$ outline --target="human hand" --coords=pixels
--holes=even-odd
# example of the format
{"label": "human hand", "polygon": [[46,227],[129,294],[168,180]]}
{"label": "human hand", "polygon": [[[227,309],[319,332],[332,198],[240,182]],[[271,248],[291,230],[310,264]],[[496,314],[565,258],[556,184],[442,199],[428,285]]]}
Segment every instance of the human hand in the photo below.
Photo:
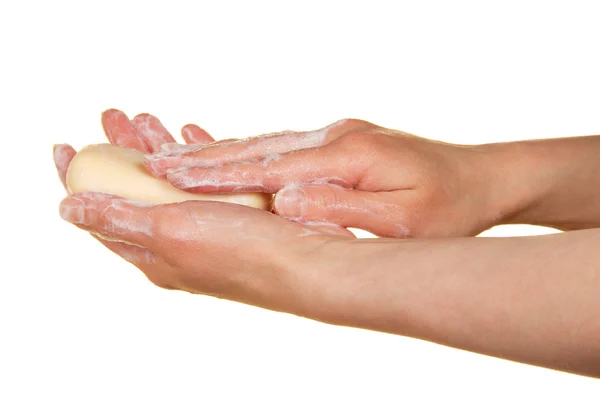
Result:
{"label": "human hand", "polygon": [[[111,250],[136,266],[155,284],[161,287],[214,296],[275,310],[288,312],[319,319],[324,305],[336,293],[335,282],[325,273],[309,269],[313,263],[312,254],[328,243],[352,238],[351,234],[334,227],[317,230],[285,219],[266,211],[228,203],[204,201],[187,201],[182,203],[159,205],[143,204],[107,194],[86,192],[67,197],[60,205],[60,214],[67,221],[91,233]],[[323,233],[329,229],[331,234]]]}
{"label": "human hand", "polygon": [[[61,204],[61,215],[67,220],[88,231],[107,248],[142,270],[152,282],[164,288],[215,295],[267,307],[270,302],[255,295],[266,291],[258,290],[247,295],[242,289],[245,285],[239,285],[239,290],[233,292],[233,278],[245,283],[245,277],[273,276],[273,284],[283,280],[269,270],[285,272],[289,265],[298,266],[301,262],[292,262],[305,246],[308,250],[330,240],[353,238],[352,232],[332,225],[316,225],[305,226],[284,220],[271,213],[241,206],[218,202],[186,202],[178,204],[160,205],[143,204],[107,194],[87,192],[67,197]],[[156,118],[146,114],[136,116],[131,122],[123,112],[109,110],[103,114],[102,123],[108,138],[113,144],[152,153],[162,144],[176,142]],[[60,180],[65,184],[69,163],[76,153],[70,145],[55,145],[54,156]],[[185,141],[202,145],[213,140],[206,132],[194,125],[188,125],[181,130]],[[259,268],[250,265],[257,260]],[[255,273],[265,269],[265,274]]]}
{"label": "human hand", "polygon": [[490,194],[489,177],[482,166],[478,147],[460,146],[422,138],[402,132],[383,128],[364,121],[352,119],[338,122],[320,130],[307,132],[286,132],[238,140],[221,141],[204,146],[180,147],[172,144],[167,150],[146,157],[146,168],[155,175],[166,179],[177,188],[197,193],[218,193],[251,191],[275,193],[274,208],[279,215],[298,222],[323,221],[343,226],[361,228],[383,237],[437,237],[475,235],[499,222],[500,215],[496,199]]}
{"label": "human hand", "polygon": [[[114,109],[110,109],[102,113],[101,122],[106,137],[112,144],[124,148],[131,148],[149,154],[157,152],[163,144],[172,144],[177,142],[157,117],[145,113],[139,114],[130,120],[124,112]],[[68,144],[59,144],[54,146],[54,161],[61,181],[66,190],[66,172],[72,158],[76,155],[76,151]],[[214,139],[205,131],[196,125],[188,124],[181,129],[181,134],[185,142],[189,144],[200,145],[212,143]]]}

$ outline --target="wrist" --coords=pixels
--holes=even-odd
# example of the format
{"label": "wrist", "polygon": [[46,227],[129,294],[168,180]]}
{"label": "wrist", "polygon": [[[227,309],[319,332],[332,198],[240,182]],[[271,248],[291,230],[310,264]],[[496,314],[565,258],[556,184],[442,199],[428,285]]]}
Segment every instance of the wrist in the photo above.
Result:
{"label": "wrist", "polygon": [[286,304],[291,305],[288,311],[300,316],[332,324],[337,324],[337,314],[344,310],[339,306],[340,298],[343,293],[345,278],[348,273],[348,252],[352,240],[339,239],[333,240],[323,240],[316,236],[313,243],[307,248],[303,248],[299,253],[295,253],[293,258],[288,260],[281,269],[285,275],[287,292]]}
{"label": "wrist", "polygon": [[554,180],[550,175],[553,170],[547,170],[547,161],[536,153],[530,142],[519,142],[497,143],[480,145],[473,147],[475,159],[475,170],[478,175],[478,183],[480,187],[477,192],[482,194],[482,202],[486,217],[490,223],[488,228],[496,225],[522,223],[528,223],[528,211],[532,210],[545,196],[551,189]]}
{"label": "wrist", "polygon": [[267,277],[267,282],[255,285],[252,290],[259,295],[259,303],[254,305],[273,310],[287,313],[328,323],[337,323],[335,313],[339,311],[338,303],[344,276],[347,272],[347,257],[344,253],[347,244],[352,242],[341,239],[333,239],[320,236],[308,236],[293,245],[264,249],[265,253],[258,259],[264,264],[254,277],[258,279],[263,279],[265,273],[272,274]]}
{"label": "wrist", "polygon": [[[407,318],[403,313],[406,303],[403,299],[396,299],[395,295],[399,290],[396,285],[403,282],[403,275],[396,269],[395,260],[402,257],[402,246],[412,242],[408,240],[386,239],[369,239],[338,240],[325,243],[307,258],[307,263],[296,276],[317,280],[310,284],[311,288],[301,288],[311,296],[304,299],[311,302],[303,316],[327,323],[342,326],[354,327],[405,334],[408,329],[405,323]],[[419,252],[412,257],[420,259]]]}
{"label": "wrist", "polygon": [[488,182],[486,194],[490,209],[496,214],[496,224],[528,224],[552,227],[562,230],[571,230],[597,227],[600,222],[600,197],[595,190],[589,190],[600,185],[600,137],[596,136],[577,137],[526,141],[483,145],[476,148],[480,161],[482,174]]}

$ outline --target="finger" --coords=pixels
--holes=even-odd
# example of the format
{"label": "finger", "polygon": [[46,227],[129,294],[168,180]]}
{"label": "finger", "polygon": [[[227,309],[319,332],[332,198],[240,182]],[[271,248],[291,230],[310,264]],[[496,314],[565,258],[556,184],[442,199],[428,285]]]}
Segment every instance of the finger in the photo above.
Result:
{"label": "finger", "polygon": [[189,124],[184,126],[181,130],[181,134],[184,140],[188,144],[209,144],[214,142],[214,138],[208,133],[205,130],[194,124]]}
{"label": "finger", "polygon": [[76,152],[70,145],[66,144],[58,144],[53,146],[53,155],[56,168],[61,182],[65,190],[69,191],[66,182],[66,176],[69,164],[73,158],[76,154]]}
{"label": "finger", "polygon": [[157,256],[151,251],[149,249],[121,242],[112,241],[104,239],[96,234],[97,235],[91,234],[95,238],[111,251],[142,270],[149,265],[157,264],[158,260]]}
{"label": "finger", "polygon": [[115,145],[124,148],[131,148],[146,153],[150,152],[142,139],[138,134],[137,130],[131,121],[123,112],[116,109],[110,109],[102,113],[101,121],[105,134],[110,142]]}
{"label": "finger", "polygon": [[[185,144],[175,143],[167,143],[160,146],[161,153],[157,153],[156,156],[157,158],[161,157],[167,157],[173,155],[180,155],[194,152],[206,147],[208,145],[205,143],[189,143]],[[221,143],[240,140],[238,139],[227,139],[218,142]]]}
{"label": "finger", "polygon": [[155,208],[151,205],[132,201],[112,195],[93,192],[83,192],[66,198],[61,202],[59,210],[63,219],[87,231],[97,234],[106,240],[120,241],[143,247],[150,248],[154,243],[154,224],[150,212]]}
{"label": "finger", "polygon": [[139,114],[132,119],[132,123],[137,131],[139,137],[144,143],[150,153],[154,153],[160,150],[161,145],[169,143],[174,143],[177,142],[156,116],[145,113]]}
{"label": "finger", "polygon": [[333,224],[325,222],[305,222],[302,224],[306,227],[302,236],[317,235],[327,235],[342,238],[357,238],[352,232],[345,228],[338,225]]}
{"label": "finger", "polygon": [[308,186],[284,188],[275,195],[273,205],[274,212],[283,217],[299,222],[327,222],[346,227],[352,227],[366,230],[376,235],[384,237],[408,237],[410,233],[404,223],[406,219],[399,208],[391,201],[389,193],[382,193],[364,192],[332,185],[306,185]]}
{"label": "finger", "polygon": [[225,163],[260,158],[270,155],[290,152],[308,148],[320,147],[335,139],[347,128],[344,121],[339,121],[322,129],[306,132],[285,132],[259,136],[239,140],[219,141],[194,151],[185,153],[158,153],[154,155],[146,156],[145,165],[152,174],[159,177],[164,177],[168,169],[174,168],[196,166],[212,166]]}
{"label": "finger", "polygon": [[[120,242],[116,242],[103,239],[97,235],[91,235],[95,238],[110,250],[129,262],[143,270],[145,266],[156,262],[156,256],[148,249]],[[66,174],[69,165],[76,152],[70,145],[65,144],[54,145],[54,160],[60,179],[68,194],[69,190],[66,184]]]}
{"label": "finger", "polygon": [[322,148],[307,149],[285,154],[273,154],[257,161],[238,162],[206,167],[194,167],[169,170],[167,174],[167,179],[174,187],[194,193],[264,192],[265,193],[274,193],[288,185],[296,185],[314,183],[328,183],[335,184],[345,187],[353,187],[359,183],[364,172],[366,164],[365,157],[350,157],[330,146]]}

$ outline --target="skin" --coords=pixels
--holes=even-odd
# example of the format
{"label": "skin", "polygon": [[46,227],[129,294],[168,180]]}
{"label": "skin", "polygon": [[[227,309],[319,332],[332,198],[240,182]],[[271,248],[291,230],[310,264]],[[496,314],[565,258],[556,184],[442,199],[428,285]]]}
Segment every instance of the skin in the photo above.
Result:
{"label": "skin", "polygon": [[[384,132],[370,124],[346,121],[317,132],[291,133],[208,145],[208,135],[191,128],[201,137],[189,148],[173,144],[165,133],[149,133],[142,124],[150,124],[153,131],[161,130],[153,117],[147,122],[130,120],[119,111],[103,115],[103,124],[111,143],[155,153],[159,146],[166,150],[148,158],[148,166],[159,176],[166,163],[202,182],[208,160],[218,167],[210,177],[229,184],[186,188],[192,190],[214,191],[243,190],[245,176],[255,189],[304,188],[303,179],[325,179],[316,186],[338,191],[327,199],[353,206],[331,214],[327,203],[301,207],[304,218],[283,219],[275,214],[237,205],[199,201],[168,205],[144,205],[106,194],[86,193],[69,196],[59,205],[62,218],[89,232],[115,252],[139,268],[158,286],[233,300],[330,323],[400,334],[493,356],[600,378],[600,258],[595,249],[600,239],[599,229],[581,230],[554,235],[513,238],[442,238],[451,234],[470,235],[498,222],[537,222],[560,228],[579,229],[598,226],[597,195],[586,189],[597,180],[597,138],[560,139],[505,146],[458,147],[392,131]],[[356,239],[338,226],[303,225],[293,220],[312,220],[345,224],[344,215],[354,209],[353,224],[389,211],[388,222],[395,218],[397,207],[409,232],[389,229],[391,235],[407,239]],[[343,151],[372,135],[374,140],[361,157],[375,156],[380,139],[386,146],[385,157],[365,163]],[[404,180],[379,171],[378,164],[390,160],[397,141],[407,153],[397,165]],[[428,226],[402,209],[410,204],[426,215],[429,201],[443,209],[432,214]],[[73,149],[58,145],[54,155],[62,181]],[[433,187],[447,191],[437,204],[424,194]],[[384,219],[366,224],[375,231],[384,230]],[[279,156],[263,156],[265,146],[280,150]],[[176,183],[168,167],[162,175]],[[576,197],[574,202],[563,198],[560,192]],[[375,204],[373,212],[362,211],[368,204]],[[390,190],[368,191],[369,185]],[[389,191],[395,200],[382,200]],[[412,238],[423,234],[437,239]],[[336,150],[325,149],[331,144],[339,144]],[[480,217],[479,207],[490,209]],[[178,166],[173,159],[188,159]],[[443,187],[433,180],[444,178]]]}
{"label": "skin", "polygon": [[[190,251],[190,259],[201,251],[187,234],[192,233],[201,241],[207,255],[223,255],[223,260],[218,264],[227,267],[230,254],[235,254],[250,239],[257,242],[263,237],[271,242],[296,242],[296,238],[318,237],[326,239],[355,238],[351,232],[336,225],[309,222],[303,225],[279,218],[271,213],[251,208],[219,202],[188,202],[164,205],[145,205],[108,194],[88,192],[70,196],[61,203],[60,212],[62,217],[84,229],[88,227],[87,220],[99,207],[103,214],[114,218],[108,225],[112,231],[119,231],[119,235],[102,230],[89,230],[93,236],[109,249],[140,268],[152,282],[163,288],[185,290],[195,293],[202,293],[203,288],[192,286],[173,286],[163,279],[170,270],[170,260],[183,259],[185,254],[179,242],[188,246]],[[112,109],[102,113],[102,123],[107,139],[113,144],[150,153],[164,145],[177,142],[156,117],[148,114],[140,114],[130,120],[123,112]],[[159,238],[173,254],[173,259],[167,259],[133,240],[126,240],[120,237],[128,232],[144,232],[148,237]],[[67,193],[66,174],[70,162],[77,153],[68,143],[54,146],[54,158],[59,177]],[[191,145],[204,145],[215,141],[207,132],[195,125],[185,125],[181,132],[183,139]],[[245,219],[253,222],[247,230],[250,235],[243,237],[244,228],[238,223]],[[215,245],[212,250],[204,240],[207,236],[226,246]],[[169,233],[165,238],[157,233],[166,229]],[[214,265],[216,261],[204,261],[205,266]],[[287,235],[280,240],[275,234]],[[266,262],[273,257],[262,257]],[[174,274],[173,278],[181,277]],[[214,276],[220,276],[222,271]]]}
{"label": "skin", "polygon": [[324,128],[321,139],[315,139],[316,132],[288,132],[225,142],[218,142],[186,152],[159,153],[146,158],[147,171],[158,177],[168,179],[175,187],[195,193],[214,192],[256,191],[276,194],[273,207],[278,215],[297,221],[325,221],[347,227],[362,228],[382,237],[438,237],[458,235],[474,235],[495,224],[498,217],[488,211],[496,209],[478,195],[486,184],[484,177],[471,173],[471,166],[477,153],[467,147],[426,140],[410,134],[382,128],[361,120],[346,119]]}
{"label": "skin", "polygon": [[513,238],[459,238],[392,240],[384,239],[367,239],[333,242],[320,250],[320,257],[312,258],[317,262],[315,272],[329,274],[330,288],[337,293],[320,317],[330,323],[405,335],[471,351],[511,360],[594,377],[600,377],[600,263],[597,247],[600,241],[600,229],[590,229],[551,235]]}
{"label": "skin", "polygon": [[386,129],[361,120],[347,119],[328,127],[328,132],[320,142],[313,139],[314,132],[288,132],[212,144],[181,152],[172,147],[170,151],[147,156],[146,163],[148,171],[158,177],[168,179],[175,187],[195,193],[225,193],[239,191],[258,191],[276,194],[274,201],[275,211],[281,216],[298,221],[324,221],[348,227],[362,228],[384,238],[472,236],[496,225],[511,223],[527,223],[569,230],[599,227],[600,221],[600,193],[587,189],[600,183],[600,163],[595,161],[600,150],[600,136],[593,136],[469,146],[452,144],[426,139],[400,131]]}

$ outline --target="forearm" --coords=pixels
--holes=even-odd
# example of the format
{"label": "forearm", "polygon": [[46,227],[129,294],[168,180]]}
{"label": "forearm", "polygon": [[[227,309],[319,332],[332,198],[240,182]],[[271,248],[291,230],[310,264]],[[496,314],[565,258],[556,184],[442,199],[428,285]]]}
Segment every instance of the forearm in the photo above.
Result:
{"label": "forearm", "polygon": [[553,227],[562,230],[574,230],[600,227],[600,136],[578,137],[492,144],[477,147],[479,161],[478,165],[490,200],[490,208],[497,213],[500,224],[513,223],[518,224],[522,223]]}
{"label": "forearm", "polygon": [[425,240],[362,240],[328,244],[319,272],[334,272],[336,295],[317,317],[327,322],[405,335],[484,354],[577,373],[600,377],[600,256],[597,252],[600,242],[600,229],[545,236],[516,238],[472,238]]}

